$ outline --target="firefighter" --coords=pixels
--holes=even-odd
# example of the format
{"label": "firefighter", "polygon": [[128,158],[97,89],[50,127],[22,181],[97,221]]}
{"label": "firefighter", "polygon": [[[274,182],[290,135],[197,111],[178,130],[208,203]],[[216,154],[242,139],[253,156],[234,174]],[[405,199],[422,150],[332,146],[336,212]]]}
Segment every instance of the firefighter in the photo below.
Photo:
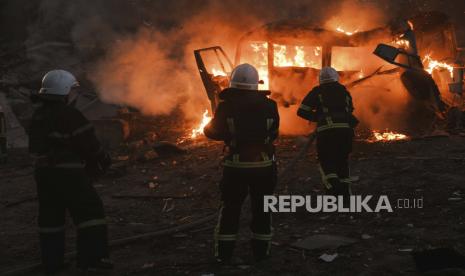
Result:
{"label": "firefighter", "polygon": [[226,152],[224,160],[223,177],[220,184],[221,200],[218,223],[215,229],[215,255],[218,262],[223,264],[231,261],[238,230],[241,206],[249,193],[251,201],[252,219],[250,227],[253,235],[251,242],[252,250],[256,261],[261,261],[269,256],[272,235],[271,216],[269,212],[264,213],[264,196],[273,194],[277,179],[273,141],[278,137],[279,117],[276,103],[267,97],[271,92],[258,90],[259,78],[258,72],[251,64],[241,64],[233,70],[229,87],[219,93],[220,102],[216,110],[214,117],[204,130],[205,135],[211,139],[224,141]]}
{"label": "firefighter", "polygon": [[35,164],[34,176],[36,180],[39,203],[39,215],[38,220],[41,252],[43,265],[47,273],[53,273],[62,269],[64,265],[65,213],[69,212],[77,229],[77,266],[80,270],[88,271],[111,268],[113,264],[108,260],[107,229],[102,202],[92,184],[92,180],[105,172],[111,162],[109,156],[104,150],[97,139],[92,125],[80,112],[69,104],[75,99],[78,83],[75,77],[69,72],[62,70],[54,70],[49,72],[43,77],[41,90],[33,97],[39,104],[32,117],[29,134],[29,149]]}
{"label": "firefighter", "polygon": [[352,142],[354,134],[354,129],[358,122],[353,113],[354,109],[351,96],[349,92],[343,85],[339,83],[339,77],[337,71],[333,68],[329,67],[325,67],[320,70],[319,81],[320,85],[313,88],[303,100],[297,112],[298,116],[310,121],[317,123],[316,135],[317,139],[317,151],[322,181],[328,194],[333,195],[341,195],[346,198],[351,195],[351,187],[349,165],[349,155],[352,150]]}

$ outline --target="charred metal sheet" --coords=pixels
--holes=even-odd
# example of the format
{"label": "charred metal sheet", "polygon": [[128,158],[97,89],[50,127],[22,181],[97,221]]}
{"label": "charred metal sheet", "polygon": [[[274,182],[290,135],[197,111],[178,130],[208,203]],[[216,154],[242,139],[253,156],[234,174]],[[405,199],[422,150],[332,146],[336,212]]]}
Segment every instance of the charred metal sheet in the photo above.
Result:
{"label": "charred metal sheet", "polygon": [[423,66],[421,60],[419,56],[408,53],[404,50],[385,44],[378,44],[378,45],[373,53],[382,59],[389,63],[402,67],[406,69],[419,70],[423,71]]}
{"label": "charred metal sheet", "polygon": [[[202,53],[209,51],[213,51],[217,57],[223,71],[226,72],[226,66],[232,69],[233,65],[232,63],[222,48],[218,46],[194,50],[194,54],[198,69],[203,83],[205,87],[208,98],[211,103],[212,112],[214,112],[218,103],[218,94],[222,89],[218,82],[213,80],[213,75],[208,70],[205,62],[202,57]],[[223,64],[219,56],[220,54],[225,58],[227,64]]]}

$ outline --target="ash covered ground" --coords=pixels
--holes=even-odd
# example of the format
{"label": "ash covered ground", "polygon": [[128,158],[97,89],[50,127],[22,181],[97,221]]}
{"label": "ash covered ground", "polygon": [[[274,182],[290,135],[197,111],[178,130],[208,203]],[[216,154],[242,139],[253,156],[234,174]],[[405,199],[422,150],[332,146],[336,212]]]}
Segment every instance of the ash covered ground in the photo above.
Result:
{"label": "ash covered ground", "polygon": [[[438,247],[452,247],[463,252],[465,248],[464,242],[465,170],[465,137],[460,135],[445,137],[432,137],[408,141],[385,143],[371,143],[361,140],[355,142],[351,168],[353,174],[361,179],[353,185],[354,192],[364,195],[388,195],[392,202],[405,198],[414,199],[423,198],[424,206],[420,209],[396,209],[392,212],[351,214],[323,213],[311,214],[303,210],[293,213],[280,213],[273,216],[274,230],[272,258],[264,264],[254,265],[250,256],[248,223],[250,219],[247,203],[242,214],[240,237],[236,251],[237,264],[229,267],[215,267],[213,256],[213,229],[216,223],[215,219],[187,230],[112,247],[112,257],[116,264],[113,275],[196,275],[213,273],[217,275],[268,275],[275,272],[284,275],[348,275],[366,275],[417,274],[410,251]],[[109,223],[110,241],[187,224],[216,213],[219,201],[218,182],[221,176],[220,167],[222,144],[201,139],[185,143],[186,152],[160,156],[150,161],[119,161],[114,171],[94,184],[104,202]],[[26,152],[17,151],[9,163],[1,168],[2,183],[1,188],[2,200],[0,245],[3,249],[0,257],[2,270],[17,268],[32,264],[39,259],[37,232],[37,202],[33,200],[35,189],[31,165]],[[292,171],[291,177],[277,186],[277,194],[315,195],[323,193],[313,148]],[[291,246],[294,242],[315,234],[328,234],[345,236],[357,240],[353,244],[332,249],[301,250]],[[301,138],[281,137],[278,142],[277,155],[281,171],[296,154],[302,145]],[[74,251],[74,229],[68,219],[67,234],[67,251]],[[330,263],[321,262],[318,257],[325,253],[339,255]],[[118,196],[136,196],[136,198],[118,198]],[[137,196],[149,196],[161,198],[137,198]],[[35,271],[25,275],[36,275]],[[160,137],[170,138],[161,133]]]}

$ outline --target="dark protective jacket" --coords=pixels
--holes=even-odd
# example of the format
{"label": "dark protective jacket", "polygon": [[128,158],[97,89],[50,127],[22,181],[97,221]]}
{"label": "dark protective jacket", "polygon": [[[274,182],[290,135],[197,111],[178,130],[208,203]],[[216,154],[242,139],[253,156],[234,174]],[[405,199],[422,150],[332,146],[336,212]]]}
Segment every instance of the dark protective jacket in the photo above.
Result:
{"label": "dark protective jacket", "polygon": [[298,110],[298,116],[299,116],[310,121],[317,122],[317,131],[319,132],[330,129],[339,128],[353,128],[358,124],[358,120],[354,117],[353,112],[354,109],[351,95],[343,85],[337,82],[331,82],[314,87],[303,100]]}
{"label": "dark protective jacket", "polygon": [[204,130],[205,135],[211,139],[224,141],[228,149],[224,165],[228,167],[247,168],[267,167],[273,165],[274,153],[273,141],[278,137],[279,121],[279,116],[276,102],[268,98],[269,91],[246,90],[242,90],[234,88],[228,88],[219,93],[220,102],[216,110],[214,117]]}
{"label": "dark protective jacket", "polygon": [[40,106],[34,113],[31,122],[29,133],[29,150],[35,158],[36,163],[36,167],[69,168],[86,168],[91,176],[97,176],[105,170],[110,164],[110,159],[107,153],[105,152],[97,138],[92,124],[84,117],[80,111],[60,100],[42,100]]}

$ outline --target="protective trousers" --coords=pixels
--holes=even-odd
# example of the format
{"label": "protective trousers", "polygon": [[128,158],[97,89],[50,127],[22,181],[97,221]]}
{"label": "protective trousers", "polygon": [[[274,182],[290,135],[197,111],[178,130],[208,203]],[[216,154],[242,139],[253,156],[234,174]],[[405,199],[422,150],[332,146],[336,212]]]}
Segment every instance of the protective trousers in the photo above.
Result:
{"label": "protective trousers", "polygon": [[336,128],[318,132],[317,137],[317,151],[322,181],[328,194],[333,195],[341,195],[347,197],[351,195],[351,187],[349,163],[349,155],[352,150],[353,132],[352,128]]}
{"label": "protective trousers", "polygon": [[88,178],[83,169],[53,168],[37,168],[35,172],[39,203],[39,218],[38,218],[40,238],[40,243],[42,254],[42,262],[48,272],[53,272],[58,270],[63,266],[65,241],[65,218],[66,210],[68,210],[77,228],[77,267],[86,268],[93,265],[101,259],[109,256],[108,252],[107,229],[102,202],[100,198],[92,185],[92,181]]}
{"label": "protective trousers", "polygon": [[269,256],[270,250],[272,233],[271,216],[271,212],[264,212],[264,195],[272,195],[276,184],[276,167],[274,163],[272,166],[256,168],[238,168],[224,167],[223,178],[220,184],[222,202],[220,208],[218,223],[215,229],[215,255],[219,260],[228,261],[232,256],[235,245],[239,224],[242,205],[248,194],[250,194],[252,217],[250,228],[252,232],[251,244],[253,253],[256,260],[260,260]]}

